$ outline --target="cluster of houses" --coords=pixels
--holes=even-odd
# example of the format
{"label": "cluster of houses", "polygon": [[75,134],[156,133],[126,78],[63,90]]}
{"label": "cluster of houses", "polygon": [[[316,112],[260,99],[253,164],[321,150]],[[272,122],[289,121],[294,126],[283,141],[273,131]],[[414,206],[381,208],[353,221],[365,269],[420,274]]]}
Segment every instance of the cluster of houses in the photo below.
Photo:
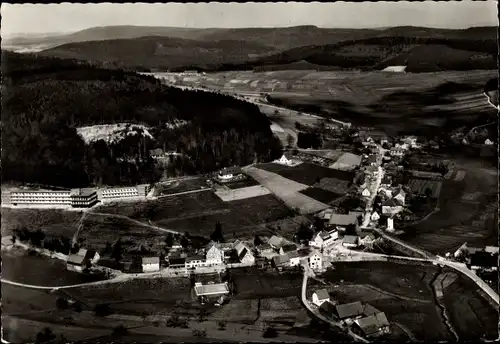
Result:
{"label": "cluster of houses", "polygon": [[483,271],[490,272],[498,270],[499,248],[498,246],[494,246],[476,247],[468,246],[466,242],[454,253],[454,258],[460,261],[465,261],[471,270],[476,271]]}
{"label": "cluster of houses", "polygon": [[314,292],[312,296],[312,301],[318,308],[320,313],[326,317],[339,322],[344,325],[350,326],[353,332],[368,338],[375,337],[385,334],[390,333],[390,325],[385,314],[369,304],[364,304],[359,301],[345,304],[338,304],[335,300],[331,299],[327,289],[321,289]]}

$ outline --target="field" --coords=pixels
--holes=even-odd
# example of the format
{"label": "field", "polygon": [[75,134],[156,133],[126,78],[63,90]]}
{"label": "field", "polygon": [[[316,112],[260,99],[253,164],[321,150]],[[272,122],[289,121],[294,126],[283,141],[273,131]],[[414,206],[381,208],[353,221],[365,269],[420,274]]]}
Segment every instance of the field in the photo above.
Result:
{"label": "field", "polygon": [[225,183],[223,185],[231,189],[236,189],[249,187],[259,185],[256,181],[248,177],[244,180],[231,182]]}
{"label": "field", "polygon": [[[411,265],[383,262],[361,262],[357,263],[335,263],[335,270],[329,270],[323,276],[331,284],[328,288],[333,297],[341,303],[357,301],[367,302],[378,309],[385,312],[390,323],[404,329],[409,332],[409,337],[421,340],[452,340],[453,336],[446,326],[440,309],[436,303],[435,295],[432,286],[432,282],[441,272],[438,268],[429,264],[425,266]],[[455,330],[460,329],[459,333],[460,339],[480,338],[483,333],[491,333],[498,322],[498,316],[494,309],[478,292],[478,287],[463,275],[444,288],[444,296],[446,311],[450,314],[456,314],[451,323]],[[467,336],[466,333],[473,333],[476,325],[481,324],[481,329],[477,329],[473,335]],[[458,293],[469,290],[458,299],[456,289]],[[474,312],[464,308],[471,306]],[[443,272],[452,270],[443,269]],[[480,330],[484,330],[479,336]]]}
{"label": "field", "polygon": [[355,175],[351,172],[336,170],[331,169],[308,163],[304,163],[294,167],[290,167],[272,163],[267,164],[261,164],[256,166],[260,169],[263,169],[267,171],[275,173],[285,178],[295,181],[295,182],[311,186],[324,178],[333,178],[338,180],[351,182]]}
{"label": "field", "polygon": [[16,282],[44,286],[56,286],[82,283],[99,280],[98,276],[89,276],[74,272],[67,271],[66,264],[60,259],[50,258],[33,253],[29,253],[21,249],[12,249],[8,251],[2,251],[2,278]]}
{"label": "field", "polygon": [[68,211],[52,209],[21,209],[5,208],[1,207],[1,230],[2,236],[12,234],[13,230],[25,228],[32,231],[40,229],[47,235],[56,236],[64,235],[69,238],[71,238],[77,229],[82,213],[75,211]]}
{"label": "field", "polygon": [[[209,236],[213,231],[217,222],[221,223],[226,237],[233,236],[239,238],[253,237],[253,230],[261,224],[290,216],[294,213],[273,195],[266,195],[229,202],[224,202],[209,190],[201,192],[162,198],[154,201],[130,203],[116,203],[97,208],[96,211],[124,215],[147,224],[149,220],[155,225],[183,233],[188,232],[192,235]],[[147,239],[151,232],[146,227],[141,230],[139,226],[135,226],[138,230],[138,235],[142,235]],[[157,240],[151,236],[151,242]],[[114,236],[114,232],[106,231]]]}
{"label": "field", "polygon": [[422,248],[432,253],[441,254],[448,252],[453,252],[465,242],[471,245],[496,245],[498,241],[497,236],[498,207],[497,198],[497,178],[495,170],[468,165],[466,161],[461,163],[459,171],[464,172],[458,180],[453,176],[457,171],[453,172],[451,177],[442,181],[442,186],[438,203],[439,211],[418,224],[405,228],[405,233],[401,238],[411,244]]}
{"label": "field", "polygon": [[338,194],[318,187],[311,187],[301,191],[301,193],[318,201],[327,204],[342,196],[342,194]]}
{"label": "field", "polygon": [[412,178],[409,182],[409,186],[412,192],[424,196],[426,195],[426,190],[428,187],[431,191],[430,197],[435,198],[439,198],[440,193],[442,185],[442,183],[438,181],[433,181],[429,180]]}
{"label": "field", "polygon": [[271,193],[268,189],[263,186],[259,185],[250,186],[235,189],[223,190],[219,190],[215,192],[220,199],[225,202],[230,202],[238,200],[242,200],[250,198],[262,196],[267,195]]}
{"label": "field", "polygon": [[185,178],[178,180],[158,183],[155,187],[155,196],[159,196],[170,195],[178,193],[187,192],[197,190],[204,188],[209,188],[204,178]]}
{"label": "field", "polygon": [[269,189],[273,194],[287,204],[290,208],[299,210],[303,214],[313,213],[325,209],[329,206],[312,198],[300,193],[300,191],[307,189],[308,186],[286,178],[281,176],[278,174],[254,167],[246,168],[246,173],[251,175],[255,179],[262,185]]}

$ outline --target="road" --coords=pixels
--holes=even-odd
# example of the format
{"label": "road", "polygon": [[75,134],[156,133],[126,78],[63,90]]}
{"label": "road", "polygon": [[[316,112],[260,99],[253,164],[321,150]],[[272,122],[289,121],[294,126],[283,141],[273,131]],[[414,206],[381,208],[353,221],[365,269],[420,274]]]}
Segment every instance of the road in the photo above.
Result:
{"label": "road", "polygon": [[364,219],[361,228],[368,228],[371,218],[371,210],[373,206],[373,203],[379,189],[384,172],[381,166],[382,160],[385,150],[381,146],[377,145],[378,151],[377,156],[376,167],[378,168],[378,172],[376,178],[375,183],[372,183],[369,187],[370,195],[366,203]]}
{"label": "road", "polygon": [[210,188],[201,188],[203,189],[199,189],[187,191],[172,194],[156,196],[155,198],[158,199],[162,198],[169,197],[177,196],[186,194],[197,193],[205,191],[208,191],[212,189]]}

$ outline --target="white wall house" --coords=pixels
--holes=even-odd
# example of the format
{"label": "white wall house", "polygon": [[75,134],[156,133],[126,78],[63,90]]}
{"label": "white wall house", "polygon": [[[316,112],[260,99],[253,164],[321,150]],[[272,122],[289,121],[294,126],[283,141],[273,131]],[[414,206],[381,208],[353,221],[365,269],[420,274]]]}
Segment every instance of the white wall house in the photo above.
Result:
{"label": "white wall house", "polygon": [[255,258],[251,251],[247,246],[240,242],[239,242],[235,245],[235,249],[239,258],[240,262],[246,265],[251,265],[255,264]]}
{"label": "white wall house", "polygon": [[371,194],[369,190],[367,189],[369,188],[365,188],[362,192],[362,196],[366,197],[370,197]]}
{"label": "white wall house", "polygon": [[322,270],[323,266],[323,260],[322,256],[317,253],[316,253],[309,257],[309,265],[311,269],[316,270]]}
{"label": "white wall house", "polygon": [[224,252],[219,248],[218,248],[216,244],[213,244],[208,250],[206,253],[206,263],[209,265],[220,265],[223,263],[224,259]]}
{"label": "white wall house", "polygon": [[159,257],[146,257],[142,258],[142,271],[145,272],[156,272],[160,270],[160,261]]}
{"label": "white wall house", "polygon": [[386,230],[391,232],[395,230],[394,227],[393,218],[389,217],[388,219],[387,217],[387,226]]}
{"label": "white wall house", "polygon": [[316,291],[315,291],[312,296],[312,301],[315,305],[319,307],[320,306],[325,302],[329,302],[330,300],[329,294],[327,290],[325,289],[321,289]]}
{"label": "white wall house", "polygon": [[300,262],[301,258],[298,252],[296,251],[295,251],[287,254],[289,258],[290,264],[291,267],[300,265]]}
{"label": "white wall house", "polygon": [[390,215],[388,216],[394,215],[402,211],[403,209],[402,205],[398,201],[393,198],[391,198],[382,204],[382,214],[385,215]]}
{"label": "white wall house", "polygon": [[281,157],[281,158],[276,161],[278,163],[283,165],[287,165],[288,166],[293,164],[293,162],[291,154],[287,152],[285,152]]}
{"label": "white wall house", "polygon": [[333,230],[329,232],[325,231],[322,231],[316,234],[313,239],[309,242],[309,246],[311,246],[317,248],[323,248],[331,244],[337,239],[338,239],[338,232],[337,230]]}
{"label": "white wall house", "polygon": [[371,220],[374,221],[378,221],[380,219],[380,215],[375,211],[374,211],[371,216]]}

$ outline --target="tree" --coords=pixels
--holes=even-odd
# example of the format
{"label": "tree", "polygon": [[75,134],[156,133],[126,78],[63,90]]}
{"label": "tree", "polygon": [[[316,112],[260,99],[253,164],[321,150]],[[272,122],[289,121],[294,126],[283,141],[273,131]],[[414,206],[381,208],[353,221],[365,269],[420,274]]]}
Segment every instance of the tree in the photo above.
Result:
{"label": "tree", "polygon": [[183,248],[187,248],[189,245],[188,233],[185,234],[187,235],[182,236],[180,240],[180,243]]}
{"label": "tree", "polygon": [[206,330],[199,330],[193,329],[192,334],[193,332],[193,336],[203,338],[207,337],[206,336]]}
{"label": "tree", "polygon": [[254,245],[257,246],[262,245],[263,243],[261,239],[260,240],[260,236],[256,235],[255,234],[254,241]]}
{"label": "tree", "polygon": [[215,229],[213,233],[211,234],[210,239],[216,242],[223,242],[224,240],[222,230],[222,226],[220,222],[217,222],[215,226]]}
{"label": "tree", "polygon": [[165,239],[165,243],[167,246],[168,247],[172,247],[173,245],[174,239],[172,233],[168,233]]}
{"label": "tree", "polygon": [[128,332],[128,330],[125,326],[121,325],[117,325],[119,326],[114,327],[112,333],[113,336],[122,336],[127,334]]}
{"label": "tree", "polygon": [[348,224],[346,227],[346,235],[355,235],[356,233],[356,226],[353,224]]}
{"label": "tree", "polygon": [[264,339],[265,338],[276,338],[278,335],[277,330],[272,327],[267,327],[263,334]]}
{"label": "tree", "polygon": [[67,309],[69,306],[67,299],[62,297],[58,297],[56,301],[56,307],[59,309]]}
{"label": "tree", "polygon": [[122,257],[122,250],[123,252],[122,245],[120,239],[118,239],[113,246],[112,252],[111,254],[111,258],[115,259],[116,262],[119,262]]}
{"label": "tree", "polygon": [[314,234],[312,229],[306,224],[305,223],[301,223],[301,225],[300,225],[296,235],[298,240],[303,241],[310,241],[312,238]]}
{"label": "tree", "polygon": [[45,327],[43,330],[38,333],[37,332],[35,343],[46,343],[51,341],[55,339],[57,337],[49,327]]}
{"label": "tree", "polygon": [[102,317],[112,314],[110,306],[107,304],[97,304],[94,308],[94,312],[96,316]]}

